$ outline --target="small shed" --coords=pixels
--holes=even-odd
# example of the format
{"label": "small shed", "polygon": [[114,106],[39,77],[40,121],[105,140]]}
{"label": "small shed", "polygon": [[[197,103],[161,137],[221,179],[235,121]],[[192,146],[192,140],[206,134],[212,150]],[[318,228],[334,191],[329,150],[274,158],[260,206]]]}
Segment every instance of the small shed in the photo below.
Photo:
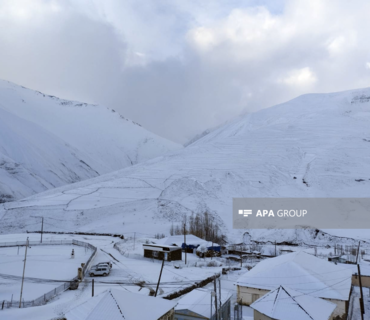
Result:
{"label": "small shed", "polygon": [[[204,289],[195,289],[190,292],[177,301],[178,303],[175,309],[175,314],[174,316],[175,320],[216,320],[216,314],[214,306],[214,299],[211,295],[212,291]],[[230,302],[232,294],[228,291],[224,290],[221,290],[221,309],[217,311],[223,320],[230,320]],[[218,305],[219,303],[219,291],[217,291],[218,297]]]}
{"label": "small shed", "polygon": [[334,256],[329,256],[328,259],[329,262],[340,263],[341,263],[340,258],[340,256],[336,255]]}
{"label": "small shed", "polygon": [[290,249],[280,249],[281,254],[293,253],[294,251]]}
{"label": "small shed", "polygon": [[144,257],[148,258],[152,258],[160,260],[173,261],[175,261],[182,260],[182,251],[181,247],[175,246],[166,245],[150,244],[143,244],[144,253]]}
{"label": "small shed", "polygon": [[254,309],[254,320],[333,320],[333,313],[336,308],[336,304],[324,300],[320,298],[313,297],[291,289],[286,287],[280,286],[262,297],[253,303],[250,307]]}
{"label": "small shed", "polygon": [[356,264],[355,259],[356,259],[355,256],[347,255],[342,255],[340,256],[334,256],[328,257],[328,261],[335,263],[350,264]]}

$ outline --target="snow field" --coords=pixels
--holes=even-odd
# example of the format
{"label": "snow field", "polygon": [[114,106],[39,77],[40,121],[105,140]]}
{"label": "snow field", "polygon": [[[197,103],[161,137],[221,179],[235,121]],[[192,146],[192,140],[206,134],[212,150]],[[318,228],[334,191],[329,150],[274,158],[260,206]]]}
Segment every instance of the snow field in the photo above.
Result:
{"label": "snow field", "polygon": [[[91,255],[92,251],[83,247],[68,245],[46,245],[44,246],[32,246],[28,248],[25,273],[25,277],[58,280],[64,280],[71,281],[77,274],[77,269],[81,267],[81,263],[85,263]],[[25,246],[20,246],[18,251],[18,247],[10,247],[0,248],[0,274],[5,275],[9,275],[22,277],[24,262]],[[23,293],[23,299],[27,301],[35,299],[63,283],[60,282],[44,283],[31,282],[25,279]],[[13,300],[19,300],[20,290],[21,284],[20,280],[3,279],[1,276],[0,281],[2,284],[0,287],[0,301],[6,300],[10,301],[13,294]],[[71,258],[72,248],[76,254],[74,259]]]}

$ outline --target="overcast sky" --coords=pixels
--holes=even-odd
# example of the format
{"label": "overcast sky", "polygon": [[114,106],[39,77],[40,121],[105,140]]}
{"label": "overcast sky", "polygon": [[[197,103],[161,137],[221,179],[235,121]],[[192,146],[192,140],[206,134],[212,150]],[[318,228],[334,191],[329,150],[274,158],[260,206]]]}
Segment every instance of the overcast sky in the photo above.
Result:
{"label": "overcast sky", "polygon": [[224,122],[242,113],[251,112],[280,103],[304,93],[338,91],[370,86],[370,1],[364,0],[290,0],[252,1],[224,0],[0,0],[0,78],[63,98],[101,104],[113,108],[152,131],[171,140],[183,143],[201,131]]}

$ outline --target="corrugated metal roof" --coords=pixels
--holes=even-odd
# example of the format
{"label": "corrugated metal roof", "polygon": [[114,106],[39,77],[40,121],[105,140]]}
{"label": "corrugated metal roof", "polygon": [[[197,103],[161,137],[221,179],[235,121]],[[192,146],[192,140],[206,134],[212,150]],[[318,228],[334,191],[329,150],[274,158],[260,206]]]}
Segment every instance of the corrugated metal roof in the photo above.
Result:
{"label": "corrugated metal roof", "polygon": [[270,292],[259,299],[252,304],[250,307],[269,317],[274,319],[281,320],[328,320],[336,307],[336,304],[323,300],[323,299],[305,295],[300,292],[280,286],[280,287]]}
{"label": "corrugated metal roof", "polygon": [[66,313],[65,316],[67,320],[99,320],[103,319],[116,320],[135,320],[139,319],[152,320],[156,320],[168,312],[175,307],[176,302],[165,300],[161,298],[157,298],[116,289],[110,289],[90,299]]}
{"label": "corrugated metal roof", "polygon": [[288,287],[303,293],[318,297],[342,300],[348,300],[351,286],[351,272],[347,267],[336,265],[332,263],[303,252],[295,252],[262,261],[251,270],[237,280],[237,284],[241,286],[268,290],[272,290],[281,285]]}

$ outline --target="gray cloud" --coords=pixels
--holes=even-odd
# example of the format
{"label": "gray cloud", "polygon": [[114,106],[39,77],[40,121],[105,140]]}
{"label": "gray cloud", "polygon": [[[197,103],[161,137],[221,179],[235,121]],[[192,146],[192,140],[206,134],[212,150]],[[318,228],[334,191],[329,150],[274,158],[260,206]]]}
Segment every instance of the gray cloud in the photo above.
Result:
{"label": "gray cloud", "polygon": [[220,1],[134,1],[82,1],[75,2],[34,0],[31,5],[25,1],[2,1],[0,8],[0,77],[36,89],[67,98],[103,104],[113,108],[152,131],[175,141],[184,142],[200,131],[220,124],[241,113],[258,110],[308,92],[336,91],[369,86],[370,76],[370,46],[367,33],[370,27],[367,16],[370,6],[362,1],[318,1],[300,2],[291,0],[274,2],[274,8],[261,1]]}

